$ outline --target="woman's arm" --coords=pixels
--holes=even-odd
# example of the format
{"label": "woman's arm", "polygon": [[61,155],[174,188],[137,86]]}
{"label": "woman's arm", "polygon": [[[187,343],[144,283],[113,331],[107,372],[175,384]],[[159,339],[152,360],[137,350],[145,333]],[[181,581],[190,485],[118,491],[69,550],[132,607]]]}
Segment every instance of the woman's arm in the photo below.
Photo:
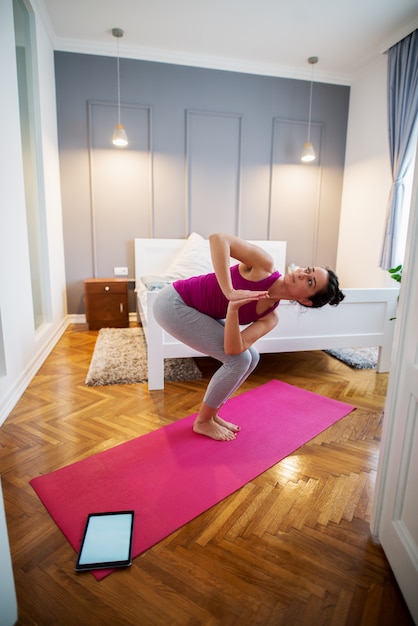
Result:
{"label": "woman's arm", "polygon": [[[231,257],[242,263],[248,268],[254,269],[256,273],[260,273],[257,280],[265,276],[269,276],[274,270],[274,263],[271,255],[261,248],[232,235],[221,233],[217,233],[209,236],[210,247],[213,266],[219,284],[226,298],[231,299],[243,298],[251,292],[244,290],[233,291],[230,272],[230,259]],[[253,292],[255,294],[261,292]]]}
{"label": "woman's arm", "polygon": [[266,334],[276,326],[278,322],[278,317],[276,312],[274,311],[259,319],[241,330],[239,323],[239,308],[250,301],[248,298],[238,301],[229,301],[225,323],[224,340],[224,350],[226,354],[240,354],[250,347],[253,343]]}

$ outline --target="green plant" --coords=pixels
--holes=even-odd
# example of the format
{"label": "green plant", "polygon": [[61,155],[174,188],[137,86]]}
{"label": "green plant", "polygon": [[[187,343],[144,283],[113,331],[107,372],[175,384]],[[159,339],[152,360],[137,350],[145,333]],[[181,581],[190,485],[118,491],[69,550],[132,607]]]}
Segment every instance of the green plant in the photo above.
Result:
{"label": "green plant", "polygon": [[397,282],[401,283],[402,275],[402,270],[403,268],[402,263],[395,268],[392,268],[388,270],[389,273],[392,279],[396,280]]}
{"label": "green plant", "polygon": [[[402,277],[402,270],[403,268],[402,263],[395,268],[392,268],[388,270],[389,273],[392,279],[393,279],[399,283],[401,283]],[[394,317],[389,319],[391,320],[390,321],[397,319]],[[399,301],[399,297],[398,295],[398,299]]]}

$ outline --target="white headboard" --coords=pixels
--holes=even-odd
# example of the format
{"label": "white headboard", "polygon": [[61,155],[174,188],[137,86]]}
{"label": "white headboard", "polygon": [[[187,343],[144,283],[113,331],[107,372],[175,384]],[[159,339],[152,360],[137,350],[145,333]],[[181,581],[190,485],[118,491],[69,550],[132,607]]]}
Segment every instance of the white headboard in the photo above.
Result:
{"label": "white headboard", "polygon": [[145,238],[138,238],[134,240],[135,262],[135,279],[138,280],[141,276],[148,275],[163,276],[169,267],[181,250],[185,243],[185,239],[167,239]]}
{"label": "white headboard", "polygon": [[[186,241],[186,239],[134,238],[135,264],[135,279],[137,280],[143,275],[163,276],[171,264],[182,249]],[[286,241],[281,241],[254,240],[250,242],[258,245],[270,253],[274,260],[275,268],[283,274],[285,273],[286,263]],[[231,260],[231,264],[235,264],[236,260]]]}

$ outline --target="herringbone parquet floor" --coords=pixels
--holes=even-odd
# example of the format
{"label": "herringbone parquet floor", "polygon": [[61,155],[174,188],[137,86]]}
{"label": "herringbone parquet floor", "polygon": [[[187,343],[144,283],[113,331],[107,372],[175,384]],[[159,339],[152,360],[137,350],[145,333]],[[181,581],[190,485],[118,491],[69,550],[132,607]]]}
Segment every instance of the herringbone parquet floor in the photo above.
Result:
{"label": "herringbone parquet floor", "polygon": [[133,561],[132,567],[98,582],[89,574],[74,574],[75,554],[29,485],[30,479],[148,432],[196,411],[214,364],[210,359],[198,359],[204,380],[185,383],[167,383],[164,391],[148,392],[147,384],[88,388],[84,384],[97,334],[80,325],[69,327],[0,430],[1,459],[0,465],[19,608],[19,624],[46,626],[122,625],[165,626],[244,626],[251,625],[274,626],[401,626],[413,624],[381,547],[371,535],[369,527],[387,377],[372,370],[353,370],[320,351],[263,356],[257,370],[239,391],[245,391],[274,378],[356,405],[355,411],[247,485]]}

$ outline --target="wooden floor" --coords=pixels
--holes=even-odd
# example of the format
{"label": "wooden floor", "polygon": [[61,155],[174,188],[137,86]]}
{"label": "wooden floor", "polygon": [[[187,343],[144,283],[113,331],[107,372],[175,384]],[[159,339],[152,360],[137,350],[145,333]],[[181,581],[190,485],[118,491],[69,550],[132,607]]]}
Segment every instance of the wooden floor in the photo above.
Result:
{"label": "wooden floor", "polygon": [[413,624],[381,547],[370,534],[369,525],[379,448],[387,375],[370,370],[353,370],[322,352],[311,352],[262,356],[259,367],[239,391],[245,391],[274,378],[357,406],[355,411],[247,485],[133,561],[133,566],[98,582],[89,574],[74,574],[75,553],[52,520],[29,484],[30,479],[158,428],[196,411],[214,364],[209,358],[197,360],[205,376],[202,381],[166,384],[165,391],[148,392],[147,385],[88,387],[84,384],[97,334],[80,325],[69,327],[0,430],[0,466],[21,625],[100,625],[189,626],[206,625],[338,626],[407,625]]}

